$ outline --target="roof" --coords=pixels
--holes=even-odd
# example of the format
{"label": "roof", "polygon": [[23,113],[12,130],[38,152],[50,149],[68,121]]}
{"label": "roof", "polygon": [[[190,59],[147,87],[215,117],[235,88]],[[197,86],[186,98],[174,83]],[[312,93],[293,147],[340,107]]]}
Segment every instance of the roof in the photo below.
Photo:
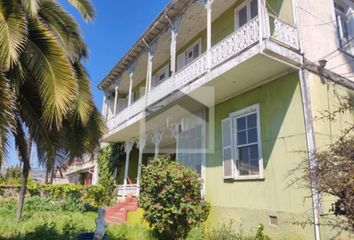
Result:
{"label": "roof", "polygon": [[128,51],[118,62],[113,68],[107,76],[98,84],[98,88],[104,89],[111,85],[118,76],[127,69],[128,66],[133,63],[140,54],[146,49],[146,45],[144,41],[149,44],[155,41],[157,36],[166,31],[169,27],[169,22],[167,17],[173,21],[178,15],[180,15],[193,0],[172,0],[161,12],[138,39],[135,43]]}

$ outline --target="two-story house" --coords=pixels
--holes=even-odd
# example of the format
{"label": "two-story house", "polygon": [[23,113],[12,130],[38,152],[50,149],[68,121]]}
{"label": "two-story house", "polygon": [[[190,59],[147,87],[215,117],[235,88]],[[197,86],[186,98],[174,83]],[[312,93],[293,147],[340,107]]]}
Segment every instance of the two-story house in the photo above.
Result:
{"label": "two-story house", "polygon": [[[261,223],[265,225],[267,233],[275,238],[298,239],[314,239],[326,238],[331,234],[329,230],[320,226],[321,214],[329,209],[328,202],[311,189],[297,189],[288,186],[291,179],[289,172],[306,159],[312,164],[317,164],[311,154],[304,154],[328,146],[354,118],[353,114],[343,113],[338,121],[329,121],[325,119],[315,120],[321,112],[334,110],[338,103],[338,96],[353,96],[354,82],[354,3],[348,0],[172,0],[98,86],[105,93],[102,113],[107,122],[108,132],[101,141],[107,143],[124,142],[126,154],[125,166],[117,170],[118,180],[118,196],[123,197],[129,194],[138,195],[141,167],[160,154],[167,154],[199,173],[203,184],[202,194],[212,205],[210,222],[216,223],[230,219],[248,229]],[[303,227],[294,223],[308,220],[316,224]]]}

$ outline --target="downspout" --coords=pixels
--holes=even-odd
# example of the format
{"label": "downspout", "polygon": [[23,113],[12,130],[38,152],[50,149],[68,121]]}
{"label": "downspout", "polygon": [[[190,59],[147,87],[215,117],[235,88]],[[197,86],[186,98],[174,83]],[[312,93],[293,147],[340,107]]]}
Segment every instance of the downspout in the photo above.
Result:
{"label": "downspout", "polygon": [[310,180],[311,182],[312,209],[313,211],[314,233],[314,240],[320,240],[319,217],[320,201],[320,197],[316,189],[317,184],[316,173],[311,171],[317,166],[317,161],[315,157],[315,153],[316,149],[314,129],[313,122],[312,108],[310,94],[309,81],[307,72],[304,68],[305,60],[305,54],[303,53],[302,40],[301,34],[298,21],[299,19],[297,10],[298,0],[292,0],[292,7],[293,11],[294,25],[297,26],[298,38],[300,52],[302,52],[302,65],[299,71],[299,76],[301,92],[303,108],[304,116],[304,120],[306,133],[306,137],[308,153],[309,164],[311,172]]}

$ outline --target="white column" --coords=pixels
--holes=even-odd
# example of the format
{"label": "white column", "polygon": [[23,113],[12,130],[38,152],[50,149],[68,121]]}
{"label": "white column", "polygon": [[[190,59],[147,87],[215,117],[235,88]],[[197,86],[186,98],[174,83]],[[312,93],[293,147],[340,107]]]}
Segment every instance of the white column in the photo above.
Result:
{"label": "white column", "polygon": [[104,119],[107,119],[106,114],[107,116],[107,105],[106,101],[107,97],[106,94],[104,94],[103,98],[102,113],[102,117],[103,115]]}
{"label": "white column", "polygon": [[183,15],[179,15],[179,17],[178,15],[173,23],[166,15],[166,17],[170,24],[171,28],[171,37],[170,56],[170,63],[171,67],[170,67],[172,74],[173,77],[176,71],[176,57],[177,45],[176,41],[180,28],[183,17]]}
{"label": "white column", "polygon": [[145,95],[147,98],[148,91],[149,93],[151,89],[152,73],[153,59],[156,48],[156,42],[152,43],[149,45],[147,44],[145,40],[144,41],[145,45],[146,44],[148,52],[148,56],[147,69],[146,84]]}
{"label": "white column", "polygon": [[117,109],[118,95],[118,86],[115,87],[115,92],[114,107],[114,117],[116,115]]}
{"label": "white column", "polygon": [[133,142],[126,142],[124,147],[126,155],[125,171],[124,174],[123,197],[126,197],[127,194],[126,193],[127,182],[129,166],[130,153],[132,149],[133,145]]}
{"label": "white column", "polygon": [[199,0],[199,3],[203,4],[206,9],[207,13],[207,70],[210,71],[211,67],[211,51],[210,53],[211,48],[211,44],[212,28],[212,4],[214,0]]}
{"label": "white column", "polygon": [[140,183],[141,171],[142,163],[143,153],[147,138],[146,135],[141,135],[143,136],[140,136],[137,146],[138,146],[139,150],[138,168],[137,178],[138,192],[137,192],[139,196],[140,188]]}
{"label": "white column", "polygon": [[132,90],[134,77],[134,73],[136,65],[136,63],[134,63],[130,65],[128,69],[129,73],[129,81],[130,79],[129,85],[129,89],[128,102],[128,106],[130,106],[132,102]]}
{"label": "white column", "polygon": [[161,129],[159,129],[154,132],[152,136],[152,140],[155,146],[155,154],[154,158],[157,158],[159,153],[159,148],[163,135],[164,131]]}
{"label": "white column", "polygon": [[178,142],[179,128],[179,124],[171,124],[169,127],[169,129],[171,133],[174,137],[176,141],[176,152],[175,150],[176,156],[176,160],[178,160]]}

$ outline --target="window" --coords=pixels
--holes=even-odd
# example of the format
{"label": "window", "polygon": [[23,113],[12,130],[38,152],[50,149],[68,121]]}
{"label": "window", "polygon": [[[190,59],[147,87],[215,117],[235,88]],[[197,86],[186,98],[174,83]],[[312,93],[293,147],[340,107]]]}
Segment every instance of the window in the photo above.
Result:
{"label": "window", "polygon": [[233,178],[240,179],[259,178],[263,177],[263,165],[261,151],[259,113],[259,105],[257,104],[230,114],[229,117],[222,121],[222,136],[223,154],[224,178]]}
{"label": "window", "polygon": [[167,64],[155,74],[152,78],[152,87],[156,87],[157,86],[167,79],[170,75],[170,72],[169,65]]}
{"label": "window", "polygon": [[201,49],[201,39],[198,39],[194,44],[183,52],[178,55],[177,58],[177,71],[181,69],[185,66],[189,64],[194,60],[200,56],[202,50]]}
{"label": "window", "polygon": [[258,15],[258,1],[256,0],[249,0],[251,1],[247,1],[239,6],[239,7],[235,9],[235,24],[236,28],[240,28],[241,27]]}
{"label": "window", "polygon": [[335,12],[338,32],[339,41],[340,45],[341,48],[349,53],[354,55],[354,3],[350,1],[342,0],[335,0],[334,4],[335,8]]}

